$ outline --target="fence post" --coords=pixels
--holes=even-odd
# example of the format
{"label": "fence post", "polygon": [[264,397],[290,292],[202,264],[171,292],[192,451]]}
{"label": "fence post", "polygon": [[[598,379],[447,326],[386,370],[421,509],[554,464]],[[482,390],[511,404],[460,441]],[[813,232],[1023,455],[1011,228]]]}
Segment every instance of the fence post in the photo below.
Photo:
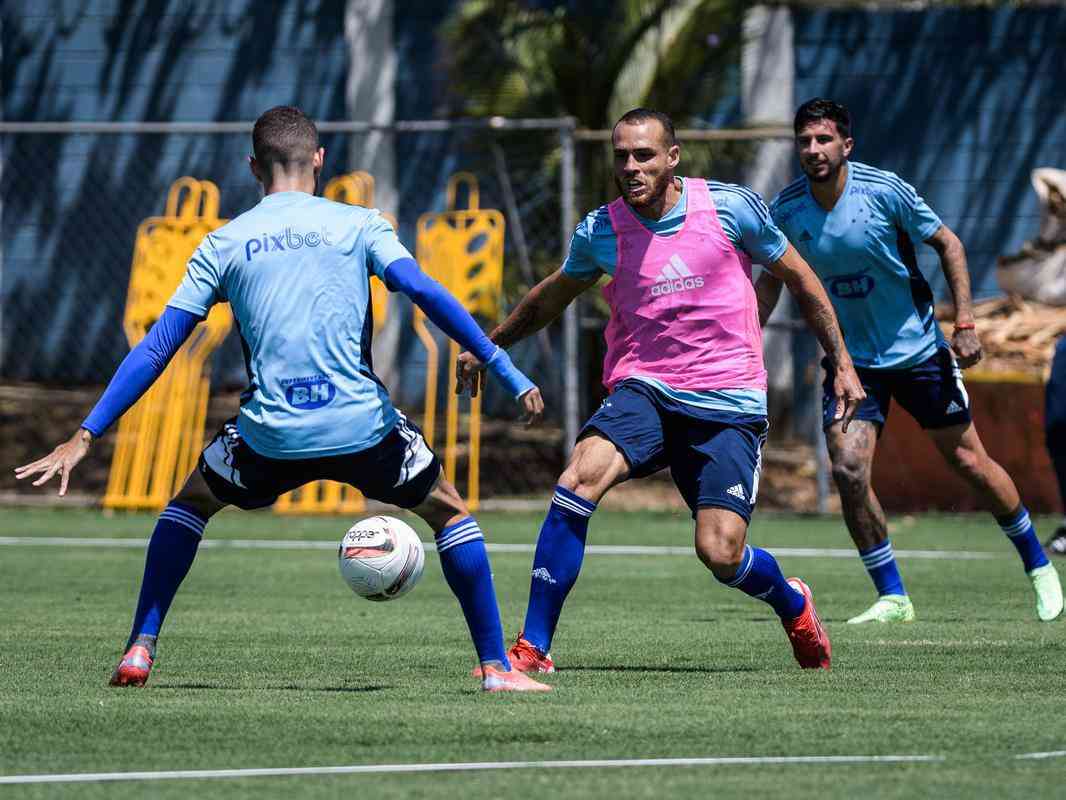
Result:
{"label": "fence post", "polygon": [[[579,395],[578,344],[579,325],[577,301],[566,307],[563,316],[563,401],[564,435],[563,448],[564,454],[568,455],[576,440],[579,429],[580,400]],[[576,189],[574,131],[576,126],[574,118],[568,118],[559,130],[561,152],[560,207],[561,211],[560,228],[562,254],[564,261],[568,254],[570,239],[576,221],[575,196]]]}

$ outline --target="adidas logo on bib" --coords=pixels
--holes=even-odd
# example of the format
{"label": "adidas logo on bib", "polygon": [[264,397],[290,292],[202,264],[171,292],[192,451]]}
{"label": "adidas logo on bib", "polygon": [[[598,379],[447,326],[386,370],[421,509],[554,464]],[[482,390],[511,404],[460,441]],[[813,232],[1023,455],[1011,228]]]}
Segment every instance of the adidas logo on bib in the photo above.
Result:
{"label": "adidas logo on bib", "polygon": [[673,254],[668,263],[662,270],[651,290],[651,296],[657,297],[674,293],[704,287],[704,278],[695,276],[679,255]]}
{"label": "adidas logo on bib", "polygon": [[946,414],[961,413],[965,409],[959,405],[960,404],[953,399],[949,404],[946,410]]}
{"label": "adidas logo on bib", "polygon": [[739,483],[727,489],[727,494],[736,497],[741,500],[746,500],[746,495],[744,489],[742,485]]}

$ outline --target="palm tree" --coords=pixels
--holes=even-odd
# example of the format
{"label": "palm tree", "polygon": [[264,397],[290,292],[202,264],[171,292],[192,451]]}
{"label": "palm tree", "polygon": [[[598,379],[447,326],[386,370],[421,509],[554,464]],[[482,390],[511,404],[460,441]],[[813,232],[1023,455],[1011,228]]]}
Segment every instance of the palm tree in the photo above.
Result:
{"label": "palm tree", "polygon": [[[743,4],[729,0],[467,0],[458,4],[442,29],[450,92],[444,103],[451,116],[501,116],[522,117],[573,116],[583,128],[607,128],[628,109],[644,104],[669,113],[679,127],[706,127],[708,114],[725,99],[738,97]],[[614,189],[609,172],[609,149],[606,144],[583,149],[580,159],[582,179],[579,205],[585,209],[604,201]],[[688,174],[721,173],[714,165],[728,163],[730,168],[746,154],[746,145],[718,144],[687,148],[684,160]]]}
{"label": "palm tree", "polygon": [[727,0],[596,0],[541,2],[530,0],[469,0],[460,3],[441,29],[453,95],[447,100],[450,112],[462,115],[552,116],[573,115],[584,127],[603,128],[630,107],[644,102],[676,116],[679,122],[692,123],[730,88],[722,79],[739,60],[741,4]]}

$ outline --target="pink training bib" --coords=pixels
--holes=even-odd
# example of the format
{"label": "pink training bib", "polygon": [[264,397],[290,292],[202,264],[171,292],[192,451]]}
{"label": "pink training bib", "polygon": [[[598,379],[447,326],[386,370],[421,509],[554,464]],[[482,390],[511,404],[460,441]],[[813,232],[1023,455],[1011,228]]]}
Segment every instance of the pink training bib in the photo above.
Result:
{"label": "pink training bib", "polygon": [[654,234],[645,227],[621,197],[608,205],[608,210],[617,240],[617,260],[613,280],[602,289],[612,313],[606,330],[607,350],[603,372],[608,390],[623,379],[636,376],[652,377],[680,390],[766,389],[767,378],[763,360],[761,331],[749,257],[732,245],[722,228],[706,180],[684,178],[687,195],[686,217],[680,232],[666,236]]}

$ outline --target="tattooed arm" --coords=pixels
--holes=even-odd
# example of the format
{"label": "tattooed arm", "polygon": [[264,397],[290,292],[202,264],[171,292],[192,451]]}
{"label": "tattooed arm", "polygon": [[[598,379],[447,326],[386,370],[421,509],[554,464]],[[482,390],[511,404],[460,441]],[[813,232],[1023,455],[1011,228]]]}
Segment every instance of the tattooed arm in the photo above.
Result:
{"label": "tattooed arm", "polygon": [[793,246],[789,245],[782,257],[767,267],[771,274],[782,281],[796,300],[807,323],[818,339],[833,366],[834,374],[834,393],[837,399],[836,420],[842,420],[844,432],[866,395],[844,343],[843,336],[831,303],[817,275]]}
{"label": "tattooed arm", "polygon": [[[492,342],[502,348],[506,348],[535,333],[559,316],[576,297],[597,282],[598,276],[587,279],[579,279],[567,275],[561,268],[535,286],[519,303],[508,316],[489,336]],[[457,383],[457,393],[469,388],[473,397],[477,395],[480,382],[479,377],[483,372],[483,365],[471,353],[463,352],[456,365]]]}
{"label": "tattooed arm", "polygon": [[579,280],[566,274],[560,269],[537,284],[519,303],[503,323],[490,334],[490,339],[501,347],[507,347],[538,331],[561,314],[574,299],[588,288],[596,283],[597,278],[586,280]]}
{"label": "tattooed arm", "polygon": [[966,254],[964,247],[955,233],[945,225],[941,225],[937,231],[925,241],[937,251],[946,280],[954,298],[955,312],[955,330],[952,337],[951,346],[957,357],[960,367],[965,368],[972,366],[980,361],[982,357],[981,342],[976,334]]}

